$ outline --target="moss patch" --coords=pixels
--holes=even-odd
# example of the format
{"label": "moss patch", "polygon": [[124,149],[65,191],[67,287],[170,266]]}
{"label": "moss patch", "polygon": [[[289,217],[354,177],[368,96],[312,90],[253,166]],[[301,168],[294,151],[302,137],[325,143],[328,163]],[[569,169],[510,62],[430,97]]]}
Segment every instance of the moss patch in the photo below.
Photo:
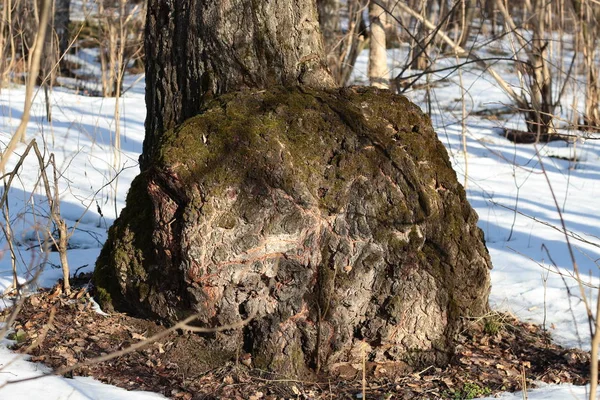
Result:
{"label": "moss patch", "polygon": [[[146,270],[148,263],[151,259],[152,243],[151,237],[153,229],[152,222],[152,204],[146,188],[146,174],[142,174],[135,178],[129,191],[126,200],[127,206],[109,230],[109,237],[96,262],[93,278],[95,289],[96,298],[102,308],[109,311],[115,309],[132,311],[132,307],[126,295],[131,292],[140,290],[140,285],[150,276]],[[123,291],[123,287],[127,287],[127,291]]]}

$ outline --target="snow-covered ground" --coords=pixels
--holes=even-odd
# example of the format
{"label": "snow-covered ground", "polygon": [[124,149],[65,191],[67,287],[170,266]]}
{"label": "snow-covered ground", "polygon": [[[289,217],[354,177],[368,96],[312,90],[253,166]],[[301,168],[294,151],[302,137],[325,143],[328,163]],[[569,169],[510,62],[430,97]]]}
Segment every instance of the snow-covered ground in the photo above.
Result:
{"label": "snow-covered ground", "polygon": [[[35,138],[44,153],[54,153],[60,174],[61,213],[73,233],[68,254],[71,271],[91,272],[101,247],[106,238],[106,232],[124,203],[125,195],[132,180],[138,172],[137,159],[141,152],[144,132],[145,107],[143,84],[129,91],[120,102],[121,118],[121,150],[116,156],[113,147],[115,131],[115,100],[82,96],[57,88],[52,95],[52,123],[46,122],[43,95],[38,95],[33,110],[34,117],[27,132],[27,141]],[[27,157],[9,192],[9,213],[18,255],[17,262],[20,278],[28,280],[40,268],[44,269],[37,282],[42,286],[53,286],[61,275],[58,253],[52,252],[47,255],[41,251],[40,240],[48,234],[47,212],[48,208],[43,189],[39,183],[39,169],[36,158],[32,154]],[[77,377],[73,379],[50,376],[0,388],[0,399],[37,399],[41,400],[78,399],[116,400],[121,399],[155,399],[164,397],[155,393],[132,392],[101,383],[93,379]],[[24,87],[14,87],[0,91],[0,146],[5,147],[20,120],[24,97]],[[48,369],[40,364],[28,362],[26,357],[7,350],[8,340],[0,341],[0,385],[6,382],[44,374]],[[11,261],[6,240],[3,234],[0,246],[0,293],[12,283]],[[12,157],[6,172],[10,172],[24,150],[23,144]],[[137,77],[128,77],[128,82],[134,82]]]}
{"label": "snow-covered ground", "polygon": [[[432,91],[432,119],[440,138],[447,148],[460,182],[466,181],[469,200],[479,215],[493,261],[491,303],[494,309],[512,312],[524,320],[543,323],[560,344],[590,349],[590,342],[586,311],[577,283],[573,278],[574,268],[561,225],[562,214],[590,306],[595,310],[596,288],[599,282],[600,242],[600,156],[600,144],[595,140],[539,145],[515,145],[497,134],[499,126],[522,127],[524,122],[514,115],[488,119],[471,114],[466,121],[467,156],[462,152],[461,93],[455,73]],[[45,121],[44,95],[37,96],[26,140],[35,139],[46,154],[54,153],[60,174],[61,213],[73,230],[68,257],[72,271],[91,271],[109,226],[123,206],[126,191],[137,172],[137,159],[142,147],[145,115],[143,80],[128,76],[128,82],[137,84],[121,98],[120,150],[115,152],[115,100],[82,96],[57,88],[52,95],[52,123]],[[9,214],[18,256],[16,261],[20,278],[25,280],[44,267],[38,283],[44,286],[51,286],[61,275],[57,253],[43,254],[40,243],[48,233],[48,209],[39,179],[38,161],[30,154],[9,192]],[[148,399],[161,397],[154,394],[125,391],[85,378],[46,377],[0,388],[0,399]],[[464,71],[464,85],[467,90],[467,111],[498,108],[510,101],[487,76],[474,69]],[[0,147],[7,143],[19,122],[23,105],[24,87],[13,87],[0,90]],[[5,341],[0,344],[0,383],[44,373],[45,368],[7,350]],[[529,399],[586,399],[585,387],[550,385],[528,392]],[[0,291],[11,283],[12,275],[7,243],[4,238],[0,243]],[[358,61],[355,79],[365,75],[367,59],[363,56]],[[13,168],[26,145],[22,145],[11,158],[7,172]],[[422,91],[415,91],[409,96],[425,108]],[[402,51],[390,51],[390,65],[401,56]],[[502,399],[522,399],[522,394],[504,394]],[[570,162],[556,157],[577,158]]]}

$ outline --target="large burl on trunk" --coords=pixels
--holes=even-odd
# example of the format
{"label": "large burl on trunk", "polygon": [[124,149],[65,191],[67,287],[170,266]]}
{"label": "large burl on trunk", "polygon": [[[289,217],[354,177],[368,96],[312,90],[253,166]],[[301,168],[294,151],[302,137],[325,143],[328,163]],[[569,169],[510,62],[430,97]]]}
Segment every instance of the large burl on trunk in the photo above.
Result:
{"label": "large burl on trunk", "polygon": [[201,325],[212,327],[235,323],[255,313],[255,319],[243,328],[209,335],[206,339],[207,348],[225,358],[237,350],[251,353],[255,366],[298,376],[315,367],[333,370],[344,363],[362,359],[363,345],[370,362],[393,362],[405,367],[446,363],[453,352],[453,339],[467,317],[481,315],[488,310],[490,259],[474,212],[427,117],[404,97],[375,89],[361,88],[331,90],[276,88],[269,90],[230,93],[210,101],[203,112],[163,136],[146,170],[133,182],[124,211],[113,227],[96,266],[95,281],[101,305],[172,322],[196,312],[201,314]]}

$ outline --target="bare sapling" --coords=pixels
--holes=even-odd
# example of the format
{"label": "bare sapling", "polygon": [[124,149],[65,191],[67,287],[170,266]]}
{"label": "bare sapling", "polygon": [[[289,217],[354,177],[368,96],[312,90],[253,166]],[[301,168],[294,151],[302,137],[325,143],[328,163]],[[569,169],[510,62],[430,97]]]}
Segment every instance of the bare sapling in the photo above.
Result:
{"label": "bare sapling", "polygon": [[[50,219],[56,228],[57,234],[57,239],[51,234],[47,235],[53,243],[59,254],[63,275],[63,292],[70,295],[70,274],[67,255],[68,246],[68,242],[72,233],[68,231],[67,225],[60,213],[60,194],[58,185],[59,175],[58,175],[53,154],[50,155],[48,163],[46,163],[42,154],[39,149],[35,140],[32,140],[28,145],[19,159],[15,167],[11,173],[6,174],[3,178],[8,178],[5,182],[5,189],[3,194],[0,198],[0,207],[4,208],[7,203],[8,196],[8,192],[13,180],[18,176],[18,172],[22,166],[25,159],[32,149],[37,159],[40,171],[40,176],[49,205]],[[53,182],[51,186],[46,170],[50,164],[53,169]],[[5,219],[9,221],[8,214]],[[16,276],[16,265],[14,272]]]}
{"label": "bare sapling", "polygon": [[[56,225],[58,233],[58,240],[55,240],[55,244],[59,254],[63,276],[63,290],[66,295],[70,295],[70,271],[67,254],[68,244],[70,237],[66,222],[61,216],[60,211],[60,202],[57,170],[54,155],[50,155],[50,164],[52,165],[53,171],[54,194],[51,204],[51,218]],[[52,196],[48,193],[49,198]]]}
{"label": "bare sapling", "polygon": [[1,178],[3,181],[4,190],[0,199],[0,206],[5,222],[5,226],[0,225],[8,244],[11,258],[12,276],[12,284],[10,288],[8,288],[8,292],[12,292],[16,291],[16,295],[20,293],[20,289],[23,285],[20,284],[18,279],[17,260],[17,251],[14,245],[14,236],[11,221],[8,203],[9,201],[9,194],[13,181],[18,178],[19,171],[21,170],[24,162],[36,142],[32,141],[25,149],[17,161],[12,171],[3,175]]}
{"label": "bare sapling", "polygon": [[[3,216],[5,220],[5,225],[1,227],[8,245],[11,259],[12,283],[10,287],[8,287],[4,294],[12,292],[16,290],[18,293],[19,286],[17,266],[17,258],[15,249],[14,245],[13,230],[12,230],[8,204],[8,195],[3,203],[2,208]],[[8,189],[5,182],[4,191],[6,194]]]}
{"label": "bare sapling", "polygon": [[[361,0],[350,0],[342,4],[333,4],[338,0],[319,0],[319,3],[329,3],[319,5],[319,11],[320,27],[325,26],[329,34],[325,36],[325,48],[328,50],[327,57],[328,64],[333,78],[339,86],[343,86],[347,84],[349,80],[358,56],[366,46],[366,33],[367,29],[363,16],[363,12],[369,3]],[[348,28],[345,35],[341,33],[340,19],[333,14],[336,9],[348,19]]]}
{"label": "bare sapling", "polygon": [[[433,35],[437,36],[441,40],[445,42],[461,57],[466,57],[474,61],[477,65],[488,73],[498,84],[505,93],[519,105],[527,106],[526,98],[523,97],[515,92],[510,84],[490,65],[474,51],[467,51],[459,45],[444,32],[430,21],[414,10],[402,2],[399,2],[395,4],[406,13],[419,20],[429,29],[433,30]],[[398,80],[401,79],[401,74],[394,79]]]}
{"label": "bare sapling", "polygon": [[[521,67],[524,77],[525,87],[522,87],[522,92],[516,105],[525,113],[527,130],[538,135],[538,142],[541,135],[551,134],[555,132],[554,121],[554,112],[556,105],[553,100],[552,85],[552,76],[549,66],[549,42],[547,36],[547,15],[550,11],[550,3],[542,0],[535,0],[533,7],[533,12],[529,17],[532,28],[532,38],[528,41],[524,38],[502,0],[496,0],[498,9],[504,18],[505,23],[520,47],[515,53],[517,65]],[[522,52],[526,55],[524,60],[519,58]]]}
{"label": "bare sapling", "polygon": [[35,38],[34,46],[32,52],[29,65],[29,71],[27,78],[24,107],[21,121],[16,131],[13,135],[6,148],[0,156],[0,171],[4,171],[8,162],[9,158],[16,148],[17,144],[25,140],[26,129],[30,118],[31,109],[33,101],[34,89],[39,74],[42,51],[48,21],[50,13],[51,0],[44,0],[42,3],[42,8],[39,25],[39,29]]}
{"label": "bare sapling", "polygon": [[53,243],[59,254],[63,276],[62,290],[64,294],[70,295],[70,272],[67,255],[68,243],[70,237],[65,220],[61,217],[60,210],[60,199],[58,183],[58,176],[54,156],[52,153],[47,164],[52,166],[53,174],[53,188],[52,188],[46,172],[46,166],[42,155],[39,150],[35,141],[32,141],[34,151],[39,163],[41,176],[50,209],[50,218],[54,224],[57,232],[57,238],[50,234],[49,236]]}
{"label": "bare sapling", "polygon": [[[507,26],[513,33],[520,47],[525,53],[525,60],[517,59],[517,65],[526,66],[522,70],[527,81],[522,85],[519,93],[497,72],[487,60],[481,57],[472,49],[467,51],[444,31],[442,24],[437,26],[422,14],[403,2],[399,2],[395,5],[404,12],[420,21],[427,28],[431,30],[433,36],[447,44],[454,51],[455,56],[464,57],[471,60],[490,75],[504,92],[513,100],[516,107],[525,114],[528,130],[539,135],[554,133],[554,113],[563,91],[561,91],[556,102],[552,97],[552,78],[548,60],[548,45],[546,37],[546,25],[538,26],[534,33],[534,40],[527,42],[520,34],[514,21],[501,0],[495,0],[495,6],[503,17]],[[537,4],[537,14],[541,24],[545,24],[547,20],[544,16],[548,11],[548,4],[540,0]],[[395,79],[396,86],[401,85],[397,82],[402,79],[402,71]]]}
{"label": "bare sapling", "polygon": [[[463,151],[464,161],[464,176],[463,185],[466,191],[468,187],[468,159],[467,136],[467,130],[466,121],[467,117],[466,98],[466,90],[464,84],[463,78],[462,69],[458,69],[459,80],[459,84],[461,92],[461,135]],[[458,64],[458,56],[456,56],[457,62]]]}
{"label": "bare sapling", "polygon": [[[118,22],[118,39],[116,66],[115,98],[114,119],[115,133],[114,131],[113,154],[113,170],[118,171],[121,166],[121,142],[120,101],[122,93],[123,80],[127,62],[127,40],[131,30],[130,26],[138,14],[143,14],[139,9],[139,5],[128,11],[127,8],[127,0],[120,0],[120,6]],[[113,202],[115,215],[118,215],[117,195],[118,187],[118,174],[116,174],[113,195]],[[142,49],[138,45],[138,50]],[[141,44],[141,37],[139,41]]]}
{"label": "bare sapling", "polygon": [[[25,274],[29,280],[24,283],[20,282],[17,259],[17,248],[14,242],[14,232],[9,207],[9,194],[14,181],[20,180],[19,175],[26,159],[33,149],[36,156],[40,171],[36,187],[40,179],[43,183],[50,206],[50,221],[57,227],[58,235],[57,241],[52,236],[50,226],[41,230],[40,245],[44,260],[40,265],[45,265],[49,252],[48,241],[53,240],[55,246],[60,252],[60,257],[67,284],[67,292],[69,281],[69,270],[66,255],[67,244],[70,236],[66,228],[66,224],[60,216],[60,210],[58,206],[58,178],[53,157],[50,158],[50,162],[46,164],[35,140],[32,140],[22,153],[11,171],[1,176],[4,188],[0,197],[0,206],[5,223],[0,228],[6,239],[11,258],[12,276],[12,284],[7,290],[5,294],[20,295],[22,288],[34,282],[42,269],[36,266],[35,261],[32,257],[31,264]],[[54,169],[54,196],[49,192],[50,187],[46,172],[47,165],[52,165]],[[35,223],[37,233],[40,227]],[[33,200],[30,205],[33,207]]]}
{"label": "bare sapling", "polygon": [[127,0],[103,0],[98,2],[98,14],[93,23],[98,25],[98,45],[101,50],[99,55],[101,66],[101,76],[102,92],[104,97],[114,97],[120,95],[122,91],[122,81],[125,69],[131,60],[140,57],[143,47],[142,40],[143,28],[143,3],[137,4],[131,7]]}
{"label": "bare sapling", "polygon": [[590,374],[590,387],[589,400],[595,400],[598,386],[598,363],[599,359],[598,356],[598,352],[600,348],[600,288],[597,293],[596,306],[596,310],[594,327],[594,331],[592,336],[591,345]]}
{"label": "bare sapling", "polygon": [[113,10],[112,8],[105,9],[105,0],[98,1],[98,16],[97,20],[99,31],[99,37],[98,37],[100,52],[99,56],[101,65],[101,73],[102,93],[103,97],[112,97],[115,91],[115,85],[116,81],[115,72],[117,68],[116,64],[117,42],[117,35],[116,28],[114,23]]}
{"label": "bare sapling", "polygon": [[581,122],[583,129],[596,131],[600,130],[600,88],[598,63],[596,59],[597,51],[597,39],[599,31],[600,5],[594,2],[583,0],[572,0],[572,4],[574,12],[574,18],[579,28],[578,33],[578,37],[583,57],[583,65],[585,76],[586,74],[583,120]]}

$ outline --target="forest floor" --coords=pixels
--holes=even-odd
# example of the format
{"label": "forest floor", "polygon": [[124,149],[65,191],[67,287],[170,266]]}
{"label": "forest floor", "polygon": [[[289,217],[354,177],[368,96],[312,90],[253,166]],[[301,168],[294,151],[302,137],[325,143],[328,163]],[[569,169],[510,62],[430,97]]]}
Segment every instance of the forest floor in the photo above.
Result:
{"label": "forest floor", "polygon": [[[57,286],[51,290],[42,290],[25,298],[13,324],[14,351],[31,354],[31,361],[42,362],[69,378],[75,376],[91,376],[103,382],[130,390],[152,391],[173,399],[302,399],[361,398],[363,389],[362,365],[350,365],[338,376],[316,375],[302,381],[252,368],[251,363],[237,363],[233,359],[223,368],[208,370],[198,360],[202,338],[195,334],[176,331],[157,341],[148,341],[149,337],[167,329],[152,322],[117,313],[109,315],[98,313],[85,286],[68,296],[63,295]],[[427,399],[434,398],[467,399],[536,387],[540,382],[587,384],[590,353],[577,349],[566,349],[552,342],[547,332],[540,326],[519,321],[509,314],[493,313],[479,320],[467,322],[468,328],[459,336],[455,358],[447,368],[429,367],[411,374],[395,376],[393,363],[384,365],[366,361],[364,390],[369,399]],[[145,347],[109,361],[94,364],[93,359],[123,350],[145,340]],[[8,307],[3,313],[7,320],[13,311]],[[84,281],[90,275],[81,275]]]}

